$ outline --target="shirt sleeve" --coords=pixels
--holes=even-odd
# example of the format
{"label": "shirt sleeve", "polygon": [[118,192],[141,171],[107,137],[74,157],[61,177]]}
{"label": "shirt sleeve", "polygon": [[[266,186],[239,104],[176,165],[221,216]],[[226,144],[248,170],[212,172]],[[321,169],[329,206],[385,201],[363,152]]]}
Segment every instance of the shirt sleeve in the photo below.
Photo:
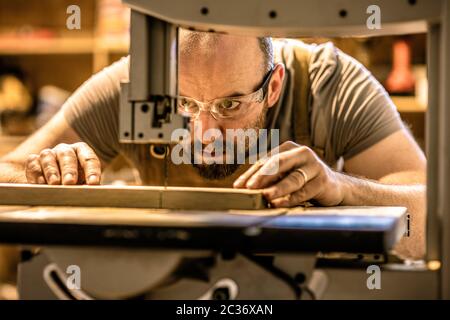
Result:
{"label": "shirt sleeve", "polygon": [[94,75],[75,91],[75,92],[62,107],[63,113],[70,126],[71,126],[84,142],[90,145],[99,157],[107,163],[114,159],[119,154],[119,142],[118,138],[120,93],[120,82],[124,80],[128,79],[128,57],[125,57]]}
{"label": "shirt sleeve", "polygon": [[330,43],[318,47],[310,68],[311,84],[314,102],[318,110],[326,115],[328,149],[334,154],[335,160],[341,157],[348,159],[365,150],[388,136],[404,127],[396,107],[383,87],[363,65],[335,47]]}

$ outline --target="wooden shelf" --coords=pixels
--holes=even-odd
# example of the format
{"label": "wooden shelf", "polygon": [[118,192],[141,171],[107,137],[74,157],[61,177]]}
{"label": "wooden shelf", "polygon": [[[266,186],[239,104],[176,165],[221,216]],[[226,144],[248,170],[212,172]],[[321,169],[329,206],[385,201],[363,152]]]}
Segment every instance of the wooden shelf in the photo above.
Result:
{"label": "wooden shelf", "polygon": [[0,54],[8,55],[35,54],[88,54],[92,53],[94,45],[93,38],[53,38],[31,39],[23,38],[25,39],[18,38],[4,39],[0,40]]}
{"label": "wooden shelf", "polygon": [[0,39],[0,55],[30,55],[61,54],[93,54],[99,51],[113,53],[128,53],[128,44],[126,40],[122,39],[112,39],[104,40],[100,38],[88,37],[81,37],[79,38],[43,38],[39,39],[35,38],[31,39],[23,38]]}
{"label": "wooden shelf", "polygon": [[95,41],[95,45],[94,50],[98,50],[105,51],[109,53],[128,53],[129,49],[129,42],[127,38],[104,38],[98,37]]}
{"label": "wooden shelf", "polygon": [[425,105],[420,104],[415,97],[411,97],[407,96],[406,97],[400,96],[391,96],[392,101],[393,101],[396,106],[398,111],[401,112],[426,112],[427,106]]}

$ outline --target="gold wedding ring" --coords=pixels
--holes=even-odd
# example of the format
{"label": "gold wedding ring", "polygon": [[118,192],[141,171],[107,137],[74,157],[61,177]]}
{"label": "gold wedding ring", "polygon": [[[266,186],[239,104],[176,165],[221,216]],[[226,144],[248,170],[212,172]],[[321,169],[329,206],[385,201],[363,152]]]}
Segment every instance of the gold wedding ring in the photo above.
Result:
{"label": "gold wedding ring", "polygon": [[304,184],[306,184],[308,181],[308,177],[306,173],[303,169],[299,168],[295,170],[298,171],[303,176],[304,180]]}

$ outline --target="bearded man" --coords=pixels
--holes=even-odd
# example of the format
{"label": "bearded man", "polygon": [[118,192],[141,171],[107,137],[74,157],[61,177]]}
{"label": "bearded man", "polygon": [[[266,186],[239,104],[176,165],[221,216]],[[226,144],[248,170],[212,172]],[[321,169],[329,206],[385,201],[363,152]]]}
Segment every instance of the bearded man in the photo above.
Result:
{"label": "bearded man", "polygon": [[[200,124],[203,131],[214,129],[225,134],[226,130],[255,129],[279,130],[280,146],[264,160],[250,165],[240,165],[236,163],[211,163],[175,164],[165,151],[153,145],[120,143],[118,129],[120,82],[128,80],[129,58],[123,58],[86,81],[67,101],[60,112],[43,127],[15,150],[0,160],[0,182],[61,185],[86,184],[100,184],[102,169],[121,153],[138,169],[143,185],[162,185],[226,187],[260,189],[273,207],[292,207],[309,200],[324,206],[348,205],[406,206],[411,214],[411,236],[402,240],[397,249],[399,253],[409,257],[422,257],[425,246],[425,178],[426,158],[402,122],[396,109],[385,90],[362,65],[330,44],[307,45],[299,41],[273,41],[269,38],[255,38],[181,30],[179,40],[179,111],[191,118],[191,125]],[[213,139],[201,134],[196,141],[194,135],[191,142],[207,146]],[[200,148],[205,158],[225,156]],[[268,174],[266,169],[275,164],[279,167],[277,172]]]}

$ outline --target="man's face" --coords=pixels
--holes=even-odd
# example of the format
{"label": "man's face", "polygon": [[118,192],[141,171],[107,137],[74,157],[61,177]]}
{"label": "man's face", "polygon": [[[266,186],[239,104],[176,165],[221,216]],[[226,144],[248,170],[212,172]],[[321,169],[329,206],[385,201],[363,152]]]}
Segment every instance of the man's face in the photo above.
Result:
{"label": "man's face", "polygon": [[[202,102],[206,102],[216,99],[250,94],[259,88],[266,73],[263,67],[263,56],[258,46],[257,40],[253,38],[227,36],[213,44],[199,43],[195,49],[189,50],[181,50],[179,82],[180,95],[192,98]],[[201,111],[197,118],[191,122],[191,132],[194,132],[194,125],[201,127],[201,131],[191,135],[195,139],[201,140],[203,148],[214,141],[210,139],[205,139],[203,133],[210,129],[219,129],[225,141],[226,130],[233,129],[258,129],[264,127],[265,117],[268,105],[266,99],[261,102],[254,102],[245,106],[245,111],[240,113],[239,117],[227,118],[214,117],[209,111]],[[216,179],[223,178],[231,174],[238,168],[238,164],[195,164],[201,175],[207,178]],[[208,156],[208,152],[202,152],[203,156]],[[221,155],[212,154],[216,159]],[[225,145],[222,150],[226,151]],[[183,48],[183,41],[180,46]]]}

